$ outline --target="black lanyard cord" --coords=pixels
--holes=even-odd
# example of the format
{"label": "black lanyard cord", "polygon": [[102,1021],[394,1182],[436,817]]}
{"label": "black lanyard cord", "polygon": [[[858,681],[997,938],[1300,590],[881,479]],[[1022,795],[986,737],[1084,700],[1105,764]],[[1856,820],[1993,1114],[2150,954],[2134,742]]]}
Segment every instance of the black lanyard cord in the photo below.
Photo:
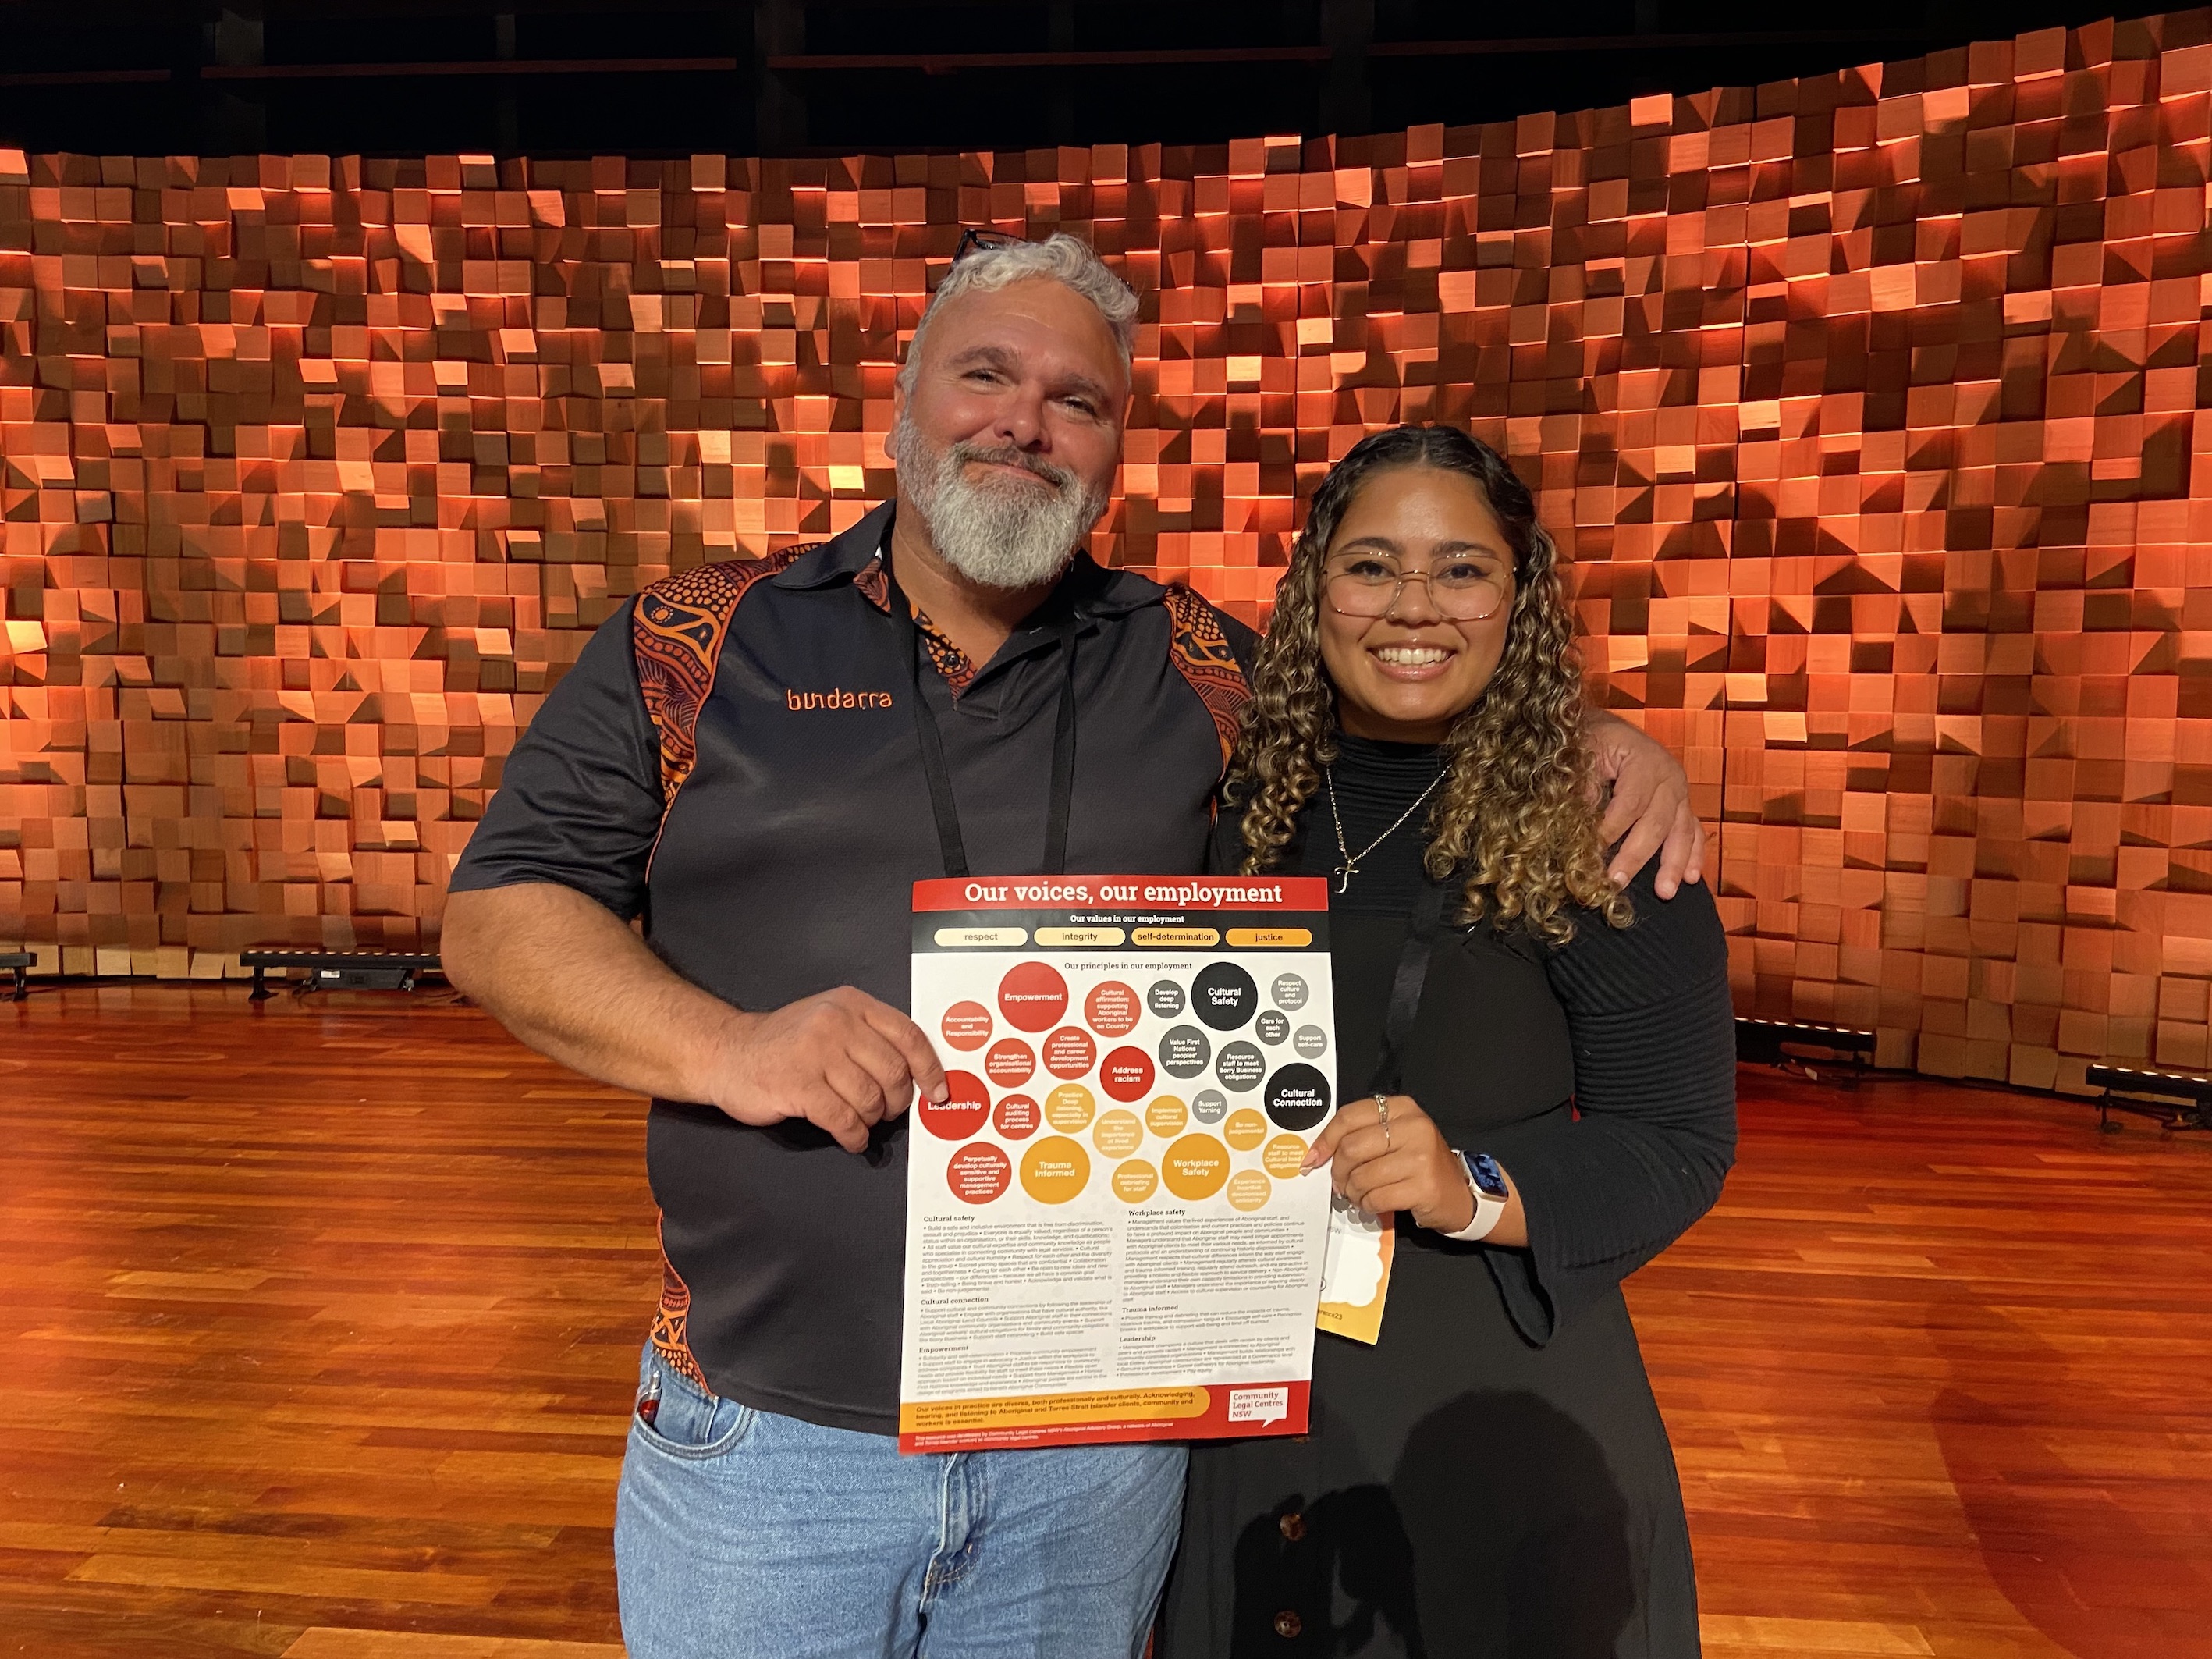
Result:
{"label": "black lanyard cord", "polygon": [[[919,750],[927,782],[945,876],[962,879],[972,874],[938,719],[925,689],[924,665],[928,651],[914,610],[893,582],[890,596],[891,608],[908,634],[908,665]],[[1064,662],[1054,726],[1053,762],[1042,874],[1066,873],[1076,752],[1075,659],[1079,620],[1073,617],[1057,631]]]}
{"label": "black lanyard cord", "polygon": [[1393,982],[1382,1039],[1370,1088],[1371,1093],[1389,1094],[1403,1092],[1403,1073],[1406,1054],[1417,1016],[1446,903],[1459,890],[1459,884],[1449,878],[1443,883],[1425,878],[1421,893],[1417,899]]}

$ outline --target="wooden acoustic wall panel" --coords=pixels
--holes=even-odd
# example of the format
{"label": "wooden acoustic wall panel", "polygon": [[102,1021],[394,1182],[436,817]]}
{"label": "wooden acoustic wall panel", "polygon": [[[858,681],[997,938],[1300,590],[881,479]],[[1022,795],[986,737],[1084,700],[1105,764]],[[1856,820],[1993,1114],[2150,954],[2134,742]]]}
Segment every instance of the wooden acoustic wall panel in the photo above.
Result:
{"label": "wooden acoustic wall panel", "polygon": [[1262,617],[1307,489],[1362,433],[1402,419],[1462,421],[1515,456],[1573,556],[1600,694],[1686,754],[1707,819],[1726,818],[1717,867],[1742,1011],[1879,1027],[1885,1061],[2048,1086],[2097,1057],[2205,1066],[2212,933],[2212,487],[2201,374],[2212,27],[2196,12],[2036,35],[1804,81],[1376,138],[820,161],[31,157],[0,151],[0,482],[6,583],[0,698],[0,918],[70,969],[219,975],[240,946],[274,939],[375,946],[434,937],[443,883],[515,737],[594,624],[664,572],[841,529],[892,486],[883,448],[898,356],[964,224],[1086,234],[1146,296],[1124,486],[1097,549]]}

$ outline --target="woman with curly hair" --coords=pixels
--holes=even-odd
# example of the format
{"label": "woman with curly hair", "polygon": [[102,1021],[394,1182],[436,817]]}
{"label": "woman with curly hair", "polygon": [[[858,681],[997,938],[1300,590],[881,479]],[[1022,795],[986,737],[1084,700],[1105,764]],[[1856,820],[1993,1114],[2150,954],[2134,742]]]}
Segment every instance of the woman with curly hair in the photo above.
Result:
{"label": "woman with curly hair", "polygon": [[1181,1550],[1161,1621],[1163,1659],[1307,1654],[1470,1659],[1680,1659],[1699,1651],[1694,1583],[1678,1477],[1619,1285],[1712,1205],[1734,1154],[1734,1040],[1723,931],[1704,885],[1658,902],[1649,865],[1622,890],[1611,883],[1580,732],[1583,693],[1558,558],[1524,485],[1498,453],[1454,428],[1403,427],[1362,441],[1319,486],[1262,644],[1213,846],[1216,869],[1328,876],[1342,1108],[1314,1146],[1344,1206],[1395,1223],[1378,1342],[1318,1336],[1307,1437],[1215,1443],[1194,1451]]}

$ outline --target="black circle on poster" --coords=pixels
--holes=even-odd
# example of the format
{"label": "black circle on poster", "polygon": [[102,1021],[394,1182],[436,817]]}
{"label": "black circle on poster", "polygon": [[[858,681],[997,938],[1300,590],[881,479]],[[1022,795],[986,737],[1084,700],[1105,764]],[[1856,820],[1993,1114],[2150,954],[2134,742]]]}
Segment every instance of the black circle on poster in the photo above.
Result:
{"label": "black circle on poster", "polygon": [[1171,1018],[1182,1013],[1184,1006],[1184,995],[1181,986],[1176,981],[1162,979],[1155,981],[1148,988],[1146,1000],[1151,1012],[1158,1018]]}
{"label": "black circle on poster", "polygon": [[1277,1126],[1286,1130],[1304,1131],[1318,1124],[1329,1113],[1331,1100],[1330,1086],[1325,1075],[1319,1069],[1299,1062],[1281,1066],[1267,1082],[1263,1100],[1267,1116]]}
{"label": "black circle on poster", "polygon": [[1204,1024],[1219,1031],[1237,1030],[1250,1019],[1258,1002],[1257,987],[1250,975],[1232,962],[1216,962],[1201,969],[1193,979],[1192,1012]]}
{"label": "black circle on poster", "polygon": [[1211,1055],[1210,1043],[1205,1034],[1194,1026],[1178,1024],[1163,1035],[1158,1046],[1158,1056],[1162,1068],[1171,1076],[1184,1079],[1198,1076],[1206,1067]]}
{"label": "black circle on poster", "polygon": [[1216,1076],[1224,1087],[1235,1093],[1245,1093],[1257,1086],[1265,1071],[1265,1057],[1258,1048],[1249,1042],[1237,1042],[1224,1045],[1216,1061]]}

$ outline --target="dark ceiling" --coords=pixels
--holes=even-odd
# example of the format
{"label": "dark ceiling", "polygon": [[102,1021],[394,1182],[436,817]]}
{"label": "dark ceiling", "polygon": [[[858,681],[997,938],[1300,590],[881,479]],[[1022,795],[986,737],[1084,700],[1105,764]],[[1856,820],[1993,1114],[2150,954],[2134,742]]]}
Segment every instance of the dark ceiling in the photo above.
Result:
{"label": "dark ceiling", "polygon": [[90,153],[332,152],[397,155],[469,151],[537,155],[833,154],[1122,142],[1214,143],[1236,136],[1376,131],[1617,104],[1642,93],[1752,84],[1905,57],[2105,15],[2092,6],[2039,0],[1874,0],[1807,13],[1766,0],[1587,0],[1521,9],[1435,0],[786,0],[664,9],[606,0],[274,0],[232,7],[104,0],[0,0],[0,144]]}

